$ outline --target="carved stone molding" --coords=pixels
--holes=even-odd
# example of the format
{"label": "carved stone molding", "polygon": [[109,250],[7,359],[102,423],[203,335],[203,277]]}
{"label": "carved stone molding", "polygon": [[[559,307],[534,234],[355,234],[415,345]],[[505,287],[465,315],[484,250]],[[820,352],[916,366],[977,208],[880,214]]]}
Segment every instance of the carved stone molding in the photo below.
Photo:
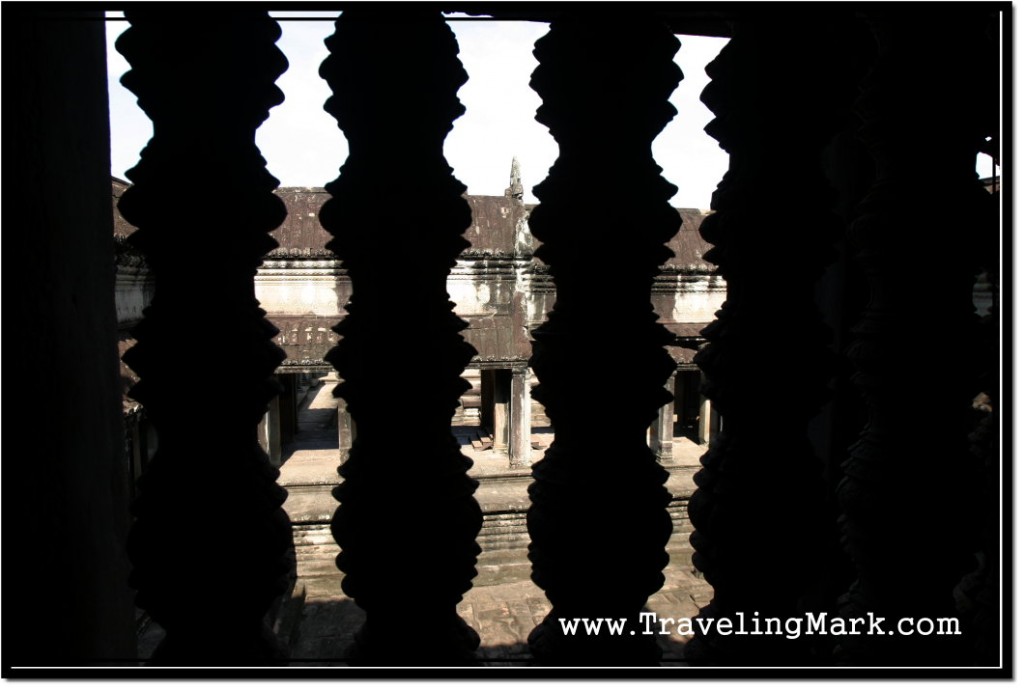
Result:
{"label": "carved stone molding", "polygon": [[338,259],[337,255],[332,251],[328,249],[314,248],[283,248],[279,247],[269,252],[265,255],[265,259],[269,260],[288,259],[318,259],[327,260]]}

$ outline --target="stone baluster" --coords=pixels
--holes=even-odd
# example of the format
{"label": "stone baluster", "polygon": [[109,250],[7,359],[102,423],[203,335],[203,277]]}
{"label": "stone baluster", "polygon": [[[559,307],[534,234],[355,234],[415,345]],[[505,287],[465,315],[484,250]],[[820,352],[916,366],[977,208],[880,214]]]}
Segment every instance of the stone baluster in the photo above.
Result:
{"label": "stone baluster", "polygon": [[529,382],[530,372],[529,368],[521,367],[512,370],[509,411],[509,458],[511,467],[525,467],[530,465],[532,448],[531,444],[532,410]]}
{"label": "stone baluster", "polygon": [[[971,640],[971,664],[994,666],[999,664],[1001,619],[1005,611],[999,595],[1002,569],[1001,524],[1005,509],[998,500],[1001,480],[999,426],[1001,399],[1000,362],[999,352],[1001,340],[1001,307],[999,222],[1000,192],[988,196],[976,217],[975,250],[991,291],[991,305],[987,314],[978,320],[976,358],[972,369],[978,392],[973,405],[975,422],[969,437],[973,477],[978,483],[975,500],[971,506],[978,527],[975,545],[977,569],[965,577],[959,588],[962,599],[958,606],[964,621],[964,630]],[[998,89],[984,97],[989,107],[998,94]],[[998,114],[993,128],[998,129]]]}
{"label": "stone baluster", "polygon": [[[731,620],[734,631],[752,617],[800,617],[806,615],[807,595],[820,585],[823,547],[833,535],[834,515],[828,514],[822,462],[813,454],[807,426],[828,397],[827,384],[836,357],[829,348],[831,337],[814,302],[814,286],[833,256],[842,221],[831,212],[833,197],[821,166],[821,153],[853,103],[856,82],[844,57],[851,51],[850,22],[824,17],[772,15],[734,22],[732,39],[706,69],[712,81],[701,96],[716,117],[705,129],[730,155],[730,167],[711,200],[715,212],[702,223],[701,235],[715,246],[706,255],[728,282],[726,301],[704,333],[709,343],[695,357],[706,377],[703,389],[722,416],[723,429],[704,456],[688,511],[693,524],[694,564],[715,589],[711,603],[701,610],[701,617]],[[784,635],[737,636],[714,627],[706,633],[699,631],[685,649],[691,664],[781,665],[806,663],[811,657],[811,638],[788,640]],[[793,207],[782,201],[795,195],[799,202]]]}
{"label": "stone baluster", "polygon": [[[535,254],[551,267],[558,299],[546,322],[534,332],[536,352],[530,362],[540,379],[533,396],[543,404],[555,430],[555,439],[542,460],[534,465],[528,521],[533,578],[553,604],[549,616],[531,633],[530,644],[536,659],[546,664],[623,665],[657,664],[661,654],[653,635],[565,635],[559,619],[579,617],[626,618],[626,628],[636,628],[647,598],[661,587],[671,524],[666,508],[670,497],[664,486],[667,475],[647,446],[646,433],[659,408],[671,398],[663,385],[675,367],[664,347],[671,339],[652,309],[650,294],[657,268],[672,255],[665,245],[679,228],[678,215],[667,202],[676,189],[663,179],[651,153],[651,142],[676,112],[667,100],[682,76],[672,60],[680,42],[661,25],[635,15],[603,18],[589,11],[586,19],[571,15],[554,21],[548,34],[537,42],[534,53],[540,62],[530,84],[543,100],[536,119],[549,127],[560,153],[546,180],[534,189],[541,202],[529,218],[530,230],[543,243]],[[594,293],[594,276],[613,275],[607,290]],[[595,198],[595,180],[605,193]]]}
{"label": "stone baluster", "polygon": [[[270,605],[285,589],[290,566],[291,529],[282,505],[287,493],[274,482],[278,475],[257,443],[257,427],[277,389],[272,374],[284,355],[270,340],[278,332],[265,318],[255,297],[253,278],[262,256],[277,244],[267,234],[285,218],[285,206],[271,193],[279,182],[268,173],[255,141],[256,128],[284,98],[274,82],[288,64],[274,44],[281,30],[264,12],[234,9],[204,14],[201,22],[184,13],[141,8],[125,12],[131,26],[116,45],[132,66],[122,80],[154,123],[154,135],[128,177],[135,183],[120,200],[121,214],[140,229],[129,240],[144,252],[155,276],[155,296],[134,333],[139,342],[123,358],[142,379],[132,390],[159,433],[159,446],[142,479],[128,546],[138,602],[167,632],[151,661],[162,664],[262,664],[285,656],[263,619]],[[209,376],[211,365],[229,361],[233,374],[229,386]]]}
{"label": "stone baluster", "polygon": [[[334,93],[326,105],[349,140],[350,153],[338,179],[326,186],[332,197],[321,210],[321,223],[334,237],[327,246],[341,258],[351,278],[353,291],[346,317],[336,329],[343,339],[327,356],[344,381],[335,391],[344,399],[358,431],[334,495],[340,502],[331,530],[342,550],[336,563],[345,574],[341,587],[366,613],[366,622],[349,657],[361,664],[459,664],[471,660],[480,638],[456,613],[456,606],[474,579],[481,511],[472,494],[477,484],[465,474],[472,464],[460,451],[449,427],[460,397],[470,386],[459,376],[475,352],[459,333],[467,324],[454,315],[446,290],[446,278],[460,251],[470,245],[462,236],[472,215],[442,151],[453,120],[465,111],[455,93],[468,78],[459,61],[456,39],[438,12],[410,10],[400,13],[354,6],[343,13],[327,43],[331,53],[320,69]],[[410,387],[409,366],[417,366],[415,387]],[[419,633],[410,638],[411,612]]]}
{"label": "stone baluster", "polygon": [[[972,293],[977,258],[970,243],[957,240],[963,233],[997,234],[996,227],[977,227],[987,197],[975,174],[975,157],[985,133],[984,123],[994,62],[988,63],[977,42],[989,10],[952,11],[936,8],[928,14],[928,32],[920,31],[920,18],[869,14],[868,20],[878,42],[879,59],[867,80],[857,108],[863,120],[862,137],[875,162],[876,177],[850,230],[870,286],[870,297],[849,352],[869,413],[868,421],[845,461],[839,491],[844,546],[856,569],[856,579],[842,600],[843,616],[863,616],[869,612],[893,622],[903,617],[934,619],[955,616],[953,588],[971,565],[971,539],[978,501],[977,466],[970,462],[968,443],[972,398],[979,390],[972,371],[976,355]],[[849,664],[931,666],[964,663],[963,636],[864,636],[849,637],[839,643],[838,662]],[[955,339],[955,348],[942,347],[940,333]],[[997,502],[992,494],[982,501]]]}
{"label": "stone baluster", "polygon": [[[998,501],[1001,479],[999,429],[1001,398],[1000,346],[1002,321],[1001,270],[1001,232],[999,215],[1003,196],[995,186],[978,207],[970,237],[978,267],[983,273],[980,307],[982,316],[977,319],[977,346],[972,370],[978,392],[973,405],[975,421],[969,440],[974,476],[978,481],[977,499],[969,510],[976,517],[977,535],[974,545],[978,567],[965,577],[958,588],[958,606],[971,647],[970,663],[994,667],[1000,663],[1001,618],[1005,616],[1006,608],[1000,597],[1002,574],[1001,522],[1006,508]],[[997,13],[992,12],[983,30],[972,35],[970,47],[975,79],[989,81],[977,93],[977,106],[986,139],[978,144],[980,150],[1000,161],[1000,132],[999,73],[993,67],[999,60],[1000,27]]]}

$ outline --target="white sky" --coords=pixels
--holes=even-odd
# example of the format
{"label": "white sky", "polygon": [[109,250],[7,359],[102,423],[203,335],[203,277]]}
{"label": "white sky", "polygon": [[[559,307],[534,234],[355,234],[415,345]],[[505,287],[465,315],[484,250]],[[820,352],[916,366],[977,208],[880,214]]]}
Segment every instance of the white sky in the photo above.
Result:
{"label": "white sky", "polygon": [[[526,201],[537,202],[531,188],[543,180],[557,156],[557,146],[545,127],[533,119],[540,100],[527,83],[537,64],[532,54],[533,43],[547,31],[547,24],[525,22],[457,21],[450,23],[460,45],[460,57],[470,79],[458,92],[467,112],[455,122],[444,149],[457,178],[467,186],[470,194],[502,195],[508,185],[512,156],[520,160]],[[257,142],[272,174],[285,186],[322,186],[336,178],[347,153],[347,144],[334,119],[322,109],[331,91],[318,74],[320,63],[328,56],[323,40],[333,32],[333,22],[326,21],[280,21],[282,35],[277,44],[289,61],[289,70],[276,81],[285,95],[285,102],[270,111],[270,116],[257,133]],[[679,112],[652,146],[655,158],[664,169],[663,175],[680,189],[671,202],[676,207],[709,208],[711,194],[727,168],[728,156],[702,129],[714,117],[697,99],[708,80],[702,69],[726,43],[723,39],[681,36],[682,46],[676,57],[685,77],[671,99]],[[112,45],[128,22],[107,22],[112,141],[112,174],[125,179],[125,171],[137,163],[140,151],[153,133],[150,121],[136,106],[136,97],[118,83],[130,66]],[[332,13],[280,12],[273,16],[334,17]]]}
{"label": "white sky", "polygon": [[[537,202],[531,188],[543,180],[557,155],[557,146],[545,127],[533,119],[540,100],[527,83],[537,63],[532,54],[533,43],[547,31],[547,24],[526,22],[456,21],[450,23],[460,45],[460,57],[470,78],[458,93],[468,112],[456,120],[444,146],[448,161],[470,194],[501,195],[508,184],[512,156],[519,157],[527,202]],[[285,186],[322,186],[336,178],[348,152],[344,136],[323,106],[331,92],[317,72],[328,51],[322,41],[333,32],[332,12],[274,12],[283,30],[278,45],[289,61],[289,70],[276,81],[285,95],[285,102],[271,110],[269,118],[258,130],[256,140],[272,174]],[[725,45],[725,39],[681,36],[682,45],[675,59],[685,76],[670,99],[679,112],[653,143],[654,158],[664,170],[663,176],[680,189],[670,201],[675,207],[709,208],[712,193],[728,167],[728,155],[702,130],[714,116],[698,99],[709,80],[703,69]],[[125,178],[125,171],[137,163],[139,154],[152,134],[151,124],[135,103],[136,97],[118,83],[130,66],[112,45],[127,25],[125,21],[109,21],[107,27],[113,175]],[[984,178],[992,174],[991,158],[979,156],[978,174]],[[325,17],[324,21],[286,21],[288,17]]]}

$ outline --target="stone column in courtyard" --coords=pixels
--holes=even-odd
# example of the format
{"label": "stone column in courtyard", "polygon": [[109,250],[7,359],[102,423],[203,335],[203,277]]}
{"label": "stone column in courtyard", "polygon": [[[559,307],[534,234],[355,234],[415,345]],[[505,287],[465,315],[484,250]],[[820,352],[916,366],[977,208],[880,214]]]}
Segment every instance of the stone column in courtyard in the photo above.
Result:
{"label": "stone column in courtyard", "polygon": [[509,458],[511,467],[521,467],[530,465],[531,446],[531,429],[532,411],[529,382],[530,369],[520,367],[512,370],[509,435]]}
{"label": "stone column in courtyard", "polygon": [[697,424],[697,431],[698,441],[700,444],[707,445],[711,443],[717,435],[719,422],[717,410],[713,406],[711,400],[702,396],[700,400],[699,414]]}
{"label": "stone column in courtyard", "polygon": [[[681,78],[673,57],[680,43],[664,26],[637,13],[608,15],[594,6],[585,17],[568,14],[552,22],[549,33],[538,41],[534,53],[540,63],[530,83],[544,101],[537,114],[559,145],[559,156],[546,180],[534,189],[541,202],[528,219],[533,235],[542,243],[535,255],[550,266],[558,298],[547,321],[534,332],[534,355],[530,362],[540,379],[534,395],[544,406],[555,430],[554,442],[534,468],[528,522],[533,578],[553,604],[550,614],[529,636],[534,657],[547,665],[657,665],[661,652],[653,636],[567,635],[560,626],[560,618],[597,617],[637,623],[648,597],[661,587],[668,557],[664,549],[671,531],[665,472],[648,447],[645,435],[659,408],[672,398],[663,386],[675,366],[664,347],[672,338],[653,312],[650,295],[657,269],[672,253],[665,245],[679,228],[679,215],[667,202],[675,191],[651,156],[651,142],[675,113],[667,99]],[[607,266],[609,256],[615,256],[615,282],[597,295],[594,290],[594,268]],[[610,193],[594,203],[595,174]],[[605,408],[595,417],[597,403]]]}
{"label": "stone column in courtyard", "polygon": [[[140,229],[128,240],[143,251],[155,277],[155,295],[135,333],[137,343],[123,359],[141,377],[131,395],[142,403],[159,435],[158,448],[141,481],[127,550],[134,566],[130,583],[137,591],[137,604],[167,631],[151,662],[166,665],[258,665],[280,660],[286,655],[263,618],[287,586],[292,538],[288,517],[281,507],[287,493],[274,482],[279,475],[257,443],[257,427],[279,388],[272,375],[285,355],[271,340],[277,332],[255,299],[254,276],[262,257],[277,245],[267,234],[285,219],[285,206],[272,192],[279,182],[269,174],[255,142],[255,130],[284,96],[273,83],[288,65],[275,43],[281,29],[266,13],[236,6],[196,19],[181,10],[140,6],[125,12],[131,27],[116,42],[132,68],[122,79],[153,123],[154,136],[143,150],[139,164],[126,174],[133,183],[118,202],[123,218]],[[217,341],[219,355],[232,364],[236,376],[212,398],[197,398],[195,333]],[[199,171],[216,182],[213,189],[184,193]],[[196,242],[215,270],[196,277]],[[212,525],[229,530],[230,540],[217,540],[211,535]]]}
{"label": "stone column in courtyard", "polygon": [[512,382],[511,371],[506,369],[494,370],[493,409],[493,447],[495,451],[508,451],[510,436],[510,403]]}
{"label": "stone column in courtyard", "polygon": [[[345,9],[327,43],[330,53],[320,70],[333,92],[325,108],[336,117],[350,148],[339,178],[326,186],[332,197],[322,208],[321,223],[334,237],[327,246],[341,258],[351,280],[352,294],[344,320],[335,328],[342,340],[326,356],[344,380],[334,391],[344,399],[358,431],[333,496],[341,503],[332,520],[332,533],[342,549],[336,564],[345,575],[340,586],[367,615],[353,648],[343,654],[357,665],[446,665],[471,663],[480,638],[455,612],[474,576],[482,514],[473,494],[477,484],[466,475],[472,461],[463,455],[451,431],[452,417],[468,384],[460,376],[476,352],[458,333],[467,325],[451,311],[446,281],[459,253],[470,244],[461,236],[471,223],[470,209],[442,151],[453,120],[465,111],[455,93],[468,78],[459,61],[457,41],[440,13],[427,6],[395,12],[382,6],[352,6]],[[411,355],[424,365],[417,371],[415,391],[410,392],[407,362]],[[415,453],[393,443],[398,432],[415,446]],[[415,409],[402,408],[398,393],[415,402]]]}
{"label": "stone column in courtyard", "polygon": [[[343,464],[348,458],[356,437],[355,424],[348,409],[348,405],[345,399],[339,396],[335,398],[337,409],[337,426],[339,446],[339,460]],[[332,371],[320,379],[324,386],[337,387],[341,382],[336,372]]]}
{"label": "stone column in courtyard", "polygon": [[673,445],[675,402],[674,398],[676,377],[672,374],[667,381],[665,387],[668,392],[673,395],[673,399],[660,408],[650,428],[650,446],[660,464],[671,464],[673,457]]}

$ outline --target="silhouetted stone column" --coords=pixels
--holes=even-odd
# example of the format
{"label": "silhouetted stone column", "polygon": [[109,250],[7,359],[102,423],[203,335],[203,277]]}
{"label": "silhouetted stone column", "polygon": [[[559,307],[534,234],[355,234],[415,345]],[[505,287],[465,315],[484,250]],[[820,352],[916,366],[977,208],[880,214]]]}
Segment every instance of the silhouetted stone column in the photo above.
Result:
{"label": "silhouetted stone column", "polygon": [[[739,629],[739,615],[769,617],[806,617],[807,597],[819,585],[820,559],[835,518],[828,513],[822,463],[813,453],[806,427],[828,396],[827,382],[835,364],[830,339],[814,301],[814,285],[833,256],[842,221],[832,213],[833,195],[822,170],[820,155],[854,100],[856,82],[850,71],[853,18],[771,12],[733,22],[733,38],[706,70],[712,80],[701,96],[716,117],[705,129],[730,155],[730,168],[711,199],[714,213],[701,224],[701,235],[715,246],[706,255],[727,281],[727,297],[715,321],[702,331],[709,342],[694,358],[707,377],[703,389],[721,415],[725,426],[704,456],[688,508],[693,525],[694,564],[714,588],[712,603],[700,611],[703,618],[728,619]],[[812,637],[722,635],[716,626],[705,633],[698,631],[685,650],[690,663],[770,666],[806,663],[812,658]],[[799,186],[799,209],[776,226],[766,225],[765,214],[794,191]],[[713,436],[710,409],[704,417],[706,437]]]}
{"label": "silhouetted stone column", "polygon": [[[977,519],[976,470],[968,450],[972,398],[976,393],[973,288],[977,257],[973,243],[952,241],[965,232],[998,233],[997,226],[976,227],[988,198],[975,173],[975,158],[985,133],[986,112],[999,90],[993,74],[999,68],[980,43],[990,10],[947,10],[938,6],[929,12],[928,31],[921,31],[918,17],[868,16],[879,47],[878,62],[866,80],[858,109],[865,123],[861,134],[876,163],[876,178],[850,231],[870,286],[870,298],[849,353],[858,370],[855,378],[868,406],[868,422],[843,465],[844,477],[839,484],[844,544],[858,575],[841,604],[844,617],[871,612],[890,619],[955,616],[953,588],[972,564],[970,536]],[[861,636],[841,641],[838,660],[848,664],[917,665],[966,664],[963,636]],[[957,336],[954,355],[933,340],[938,329]],[[983,502],[999,501],[993,492]]]}
{"label": "silhouetted stone column", "polygon": [[531,432],[531,403],[528,368],[517,368],[512,370],[511,383],[509,437],[509,458],[511,467],[530,466],[531,444],[530,438]]}
{"label": "silhouetted stone column", "polygon": [[[542,244],[535,254],[550,266],[558,297],[548,320],[534,332],[536,352],[530,362],[540,378],[534,397],[543,403],[555,430],[554,442],[534,469],[528,520],[533,578],[552,603],[551,613],[529,638],[535,658],[547,664],[627,665],[656,664],[661,655],[653,636],[565,635],[558,620],[564,617],[626,617],[628,628],[636,626],[647,598],[661,587],[668,558],[664,548],[671,531],[664,471],[647,445],[646,433],[659,408],[671,398],[663,386],[675,365],[663,347],[672,339],[651,308],[650,292],[657,269],[672,254],[665,245],[679,228],[678,214],[667,202],[676,189],[664,180],[651,156],[651,142],[675,112],[667,99],[681,77],[672,58],[680,43],[662,26],[634,15],[610,17],[589,12],[586,19],[570,16],[556,20],[534,50],[540,63],[530,83],[544,101],[537,114],[559,144],[560,154],[547,179],[534,189],[542,203],[530,214],[530,229]],[[593,290],[594,269],[607,266],[608,253],[614,251],[616,282],[597,299]],[[614,425],[595,424],[594,404],[606,403]],[[613,192],[595,205],[594,179]],[[618,366],[609,371],[606,361],[613,353]]]}
{"label": "silhouetted stone column", "polygon": [[[325,108],[337,118],[351,148],[340,177],[326,187],[333,197],[321,209],[321,223],[335,237],[327,246],[341,257],[353,284],[346,317],[336,329],[343,339],[327,356],[344,380],[335,392],[346,400],[358,432],[334,496],[340,503],[331,530],[342,550],[336,563],[345,574],[341,587],[367,614],[352,655],[356,663],[425,665],[467,663],[480,639],[455,612],[474,576],[481,511],[473,496],[477,483],[466,475],[471,465],[451,433],[451,421],[460,397],[470,387],[460,376],[476,351],[458,334],[467,324],[454,315],[447,293],[447,276],[459,252],[470,245],[461,235],[471,223],[470,209],[444,157],[443,144],[455,118],[465,111],[455,94],[466,79],[455,39],[440,13],[412,8],[397,13],[387,8],[352,6],[344,11],[327,43],[331,53],[320,69],[334,92]],[[409,377],[402,355],[411,342],[426,365],[417,371],[414,410],[395,418],[395,392],[408,391]],[[415,441],[416,453],[390,445],[400,424],[402,436]],[[395,306],[401,305],[401,319],[395,319]],[[401,280],[396,280],[395,267],[401,267]]]}
{"label": "silhouetted stone column", "polygon": [[675,402],[674,397],[676,376],[671,375],[664,386],[668,392],[673,395],[673,399],[660,408],[650,428],[650,446],[660,464],[671,463],[673,459],[673,441]]}
{"label": "silhouetted stone column", "polygon": [[[285,355],[271,340],[276,333],[255,298],[253,278],[262,256],[277,245],[267,234],[285,218],[285,206],[272,192],[279,182],[269,174],[254,140],[256,129],[283,97],[273,82],[288,64],[274,44],[281,30],[264,12],[234,8],[205,15],[200,23],[182,11],[139,8],[125,12],[131,26],[116,44],[133,68],[121,80],[139,97],[139,104],[154,123],[154,137],[143,151],[140,163],[126,174],[134,183],[118,205],[124,217],[140,229],[128,240],[144,252],[155,276],[155,297],[134,333],[139,341],[123,358],[142,380],[132,390],[159,432],[159,447],[142,480],[128,547],[134,567],[130,583],[138,590],[137,603],[168,631],[152,662],[163,664],[262,664],[285,656],[264,620],[265,612],[286,587],[292,536],[288,518],[281,506],[287,493],[274,482],[278,475],[257,443],[256,429],[278,387],[272,373]],[[198,334],[217,341],[237,376],[213,398],[196,398],[203,379],[194,345]],[[199,171],[217,180],[215,189],[184,192]],[[197,280],[195,265],[197,242],[214,269]],[[229,543],[210,537],[213,526],[231,531]]]}

